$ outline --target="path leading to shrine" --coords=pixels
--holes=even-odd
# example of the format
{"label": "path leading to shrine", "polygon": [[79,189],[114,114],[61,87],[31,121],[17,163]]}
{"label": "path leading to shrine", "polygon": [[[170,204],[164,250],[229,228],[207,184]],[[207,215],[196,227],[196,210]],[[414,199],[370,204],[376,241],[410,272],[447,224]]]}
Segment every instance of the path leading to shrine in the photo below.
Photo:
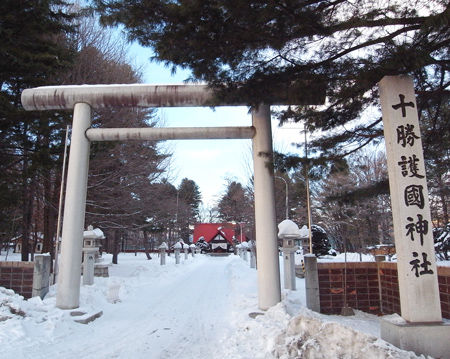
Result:
{"label": "path leading to shrine", "polygon": [[[26,338],[13,357],[28,358],[78,358],[82,352],[82,358],[211,358],[219,356],[217,349],[228,346],[227,339],[239,329],[240,316],[246,316],[241,307],[256,301],[256,270],[250,270],[244,261],[235,256],[226,257],[190,256],[179,265],[173,264],[173,257],[167,257],[167,266],[160,266],[157,256],[150,261],[144,260],[142,256],[120,255],[118,265],[110,268],[110,278],[95,278],[95,284],[91,287],[83,287],[80,310],[93,313],[98,310],[103,310],[102,317],[87,325],[78,324],[72,325],[68,312],[49,308],[54,317],[41,319],[48,322],[42,334],[41,340],[28,343]],[[120,299],[114,304],[107,302],[115,299]],[[240,288],[246,288],[246,292],[239,293]],[[25,332],[35,330],[31,328],[24,328]],[[239,272],[245,276],[245,280],[240,276]],[[35,323],[29,323],[33,328]]]}
{"label": "path leading to shrine", "polygon": [[[0,321],[0,359],[46,359],[51,358],[74,359],[166,359],[170,358],[189,359],[249,359],[290,358],[295,353],[302,357],[330,358],[337,357],[391,358],[395,359],[416,358],[414,354],[401,351],[378,339],[379,318],[359,311],[355,317],[326,316],[306,310],[304,299],[304,280],[297,279],[297,291],[283,290],[283,301],[255,319],[249,318],[249,313],[258,312],[257,281],[256,271],[238,256],[214,257],[199,255],[176,264],[173,256],[166,258],[166,266],[161,266],[157,256],[148,262],[144,254],[119,254],[119,264],[110,266],[110,278],[96,278],[93,286],[82,286],[79,310],[91,313],[103,311],[103,316],[86,325],[75,323],[70,311],[55,308],[55,286],[44,299],[34,298],[26,301],[11,291],[0,287],[0,318],[9,317]],[[105,255],[105,262],[110,262],[111,256]]]}

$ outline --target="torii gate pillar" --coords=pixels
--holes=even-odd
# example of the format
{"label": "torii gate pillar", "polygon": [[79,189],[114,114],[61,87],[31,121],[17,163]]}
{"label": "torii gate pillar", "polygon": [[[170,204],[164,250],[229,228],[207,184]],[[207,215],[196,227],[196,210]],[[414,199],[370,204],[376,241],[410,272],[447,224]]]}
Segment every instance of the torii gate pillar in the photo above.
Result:
{"label": "torii gate pillar", "polygon": [[273,159],[270,107],[269,105],[260,105],[259,107],[252,110],[252,123],[256,130],[253,141],[254,183],[254,198],[257,258],[258,290],[259,308],[265,310],[281,301],[281,293],[279,263],[275,209]]}
{"label": "torii gate pillar", "polygon": [[71,146],[69,159],[64,214],[64,219],[62,235],[61,250],[58,280],[58,288],[56,300],[56,307],[63,309],[71,309],[79,307],[80,284],[82,251],[87,187],[90,143],[85,134],[86,130],[91,126],[91,106],[85,103],[77,103],[74,107],[71,142]]}

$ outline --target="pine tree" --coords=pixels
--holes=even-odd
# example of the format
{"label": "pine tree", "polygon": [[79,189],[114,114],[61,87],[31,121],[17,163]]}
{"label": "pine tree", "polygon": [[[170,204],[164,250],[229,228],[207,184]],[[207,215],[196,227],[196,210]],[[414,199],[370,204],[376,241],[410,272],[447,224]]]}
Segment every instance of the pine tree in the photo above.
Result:
{"label": "pine tree", "polygon": [[[57,137],[52,137],[53,131],[59,127],[65,128],[64,117],[59,114],[33,113],[23,111],[20,102],[20,95],[23,89],[52,83],[57,81],[61,73],[70,67],[73,52],[65,40],[73,30],[69,22],[73,16],[64,12],[65,2],[57,0],[37,1],[28,0],[20,1],[5,0],[0,3],[0,74],[0,128],[1,156],[4,161],[0,164],[2,200],[0,206],[3,220],[2,227],[7,230],[12,230],[11,222],[16,224],[13,232],[17,230],[23,239],[22,260],[28,260],[28,242],[31,226],[34,202],[42,174],[49,175],[45,168],[51,167],[53,151],[57,145],[54,141]],[[18,206],[11,212],[11,205]],[[14,201],[6,202],[11,197]]]}
{"label": "pine tree", "polygon": [[[250,104],[275,103],[278,95],[290,87],[295,93],[316,94],[326,85],[327,104],[321,107],[293,106],[279,113],[280,121],[303,121],[309,131],[330,131],[309,145],[327,160],[335,160],[382,138],[381,117],[371,109],[378,106],[377,82],[385,75],[409,74],[418,77],[416,72],[424,71],[438,80],[444,72],[443,80],[434,90],[419,94],[420,99],[429,103],[438,101],[449,88],[448,75],[450,32],[450,6],[447,0],[428,0],[384,1],[362,0],[355,5],[354,1],[298,0],[272,1],[250,0],[179,1],[163,0],[128,1],[122,0],[95,0],[96,7],[102,14],[101,20],[106,25],[124,25],[129,37],[153,48],[156,60],[170,66],[178,66],[191,69],[194,79],[208,82],[216,91],[218,99],[245,101]],[[350,126],[344,126],[355,120],[360,120],[363,114],[364,121],[352,122]]]}
{"label": "pine tree", "polygon": [[189,237],[190,233],[189,226],[196,222],[199,217],[199,212],[201,201],[201,195],[199,187],[194,181],[184,177],[179,186],[178,191],[177,216],[177,225],[179,229],[179,233],[180,237],[185,243],[189,243]]}

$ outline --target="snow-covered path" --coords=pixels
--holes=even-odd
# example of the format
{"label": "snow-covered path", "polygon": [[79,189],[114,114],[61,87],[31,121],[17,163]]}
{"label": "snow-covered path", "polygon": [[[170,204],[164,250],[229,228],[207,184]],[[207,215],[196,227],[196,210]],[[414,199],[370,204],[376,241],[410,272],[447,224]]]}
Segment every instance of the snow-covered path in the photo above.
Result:
{"label": "snow-covered path", "polygon": [[[98,358],[98,350],[111,358],[118,357],[141,358],[180,358],[199,358],[198,353],[205,354],[209,349],[213,352],[218,333],[223,333],[227,327],[227,316],[230,312],[228,299],[229,287],[227,268],[231,258],[218,258],[204,257],[205,261],[186,267],[167,283],[163,277],[158,286],[151,283],[136,283],[133,294],[126,303],[119,303],[104,313],[104,318],[96,321],[90,326],[91,334],[81,333],[78,343],[82,342],[89,347],[83,354],[84,358]],[[60,350],[56,351],[69,358],[71,354],[79,352],[79,344],[74,343],[73,348],[65,346],[63,337]],[[101,331],[101,338],[94,334]],[[105,336],[105,332],[110,332],[111,335]]]}
{"label": "snow-covered path", "polygon": [[[233,304],[231,292],[234,287],[231,283],[235,265],[243,265],[237,257],[214,257],[200,256],[180,265],[169,275],[168,268],[153,265],[158,259],[148,262],[143,261],[141,266],[128,267],[125,262],[119,272],[114,267],[110,269],[112,279],[96,278],[96,282],[111,281],[107,286],[109,291],[120,286],[119,297],[121,301],[115,304],[104,303],[102,317],[87,325],[78,324],[71,328],[65,328],[63,324],[52,321],[51,326],[62,326],[59,330],[55,328],[43,336],[41,341],[28,343],[26,336],[20,348],[16,348],[14,358],[19,353],[21,358],[47,358],[51,357],[70,358],[77,358],[82,354],[83,358],[98,358],[101,352],[103,358],[210,358],[217,356],[217,347],[233,330],[231,316]],[[81,310],[96,311],[95,306],[89,307],[89,294],[81,304]],[[95,291],[95,284],[92,288],[83,288]],[[45,351],[41,351],[43,345],[47,346]],[[69,314],[61,311],[65,317]],[[33,323],[26,323],[33,327]],[[168,258],[169,264],[172,259]]]}
{"label": "snow-covered path", "polygon": [[[76,323],[68,310],[61,310],[55,307],[56,289],[54,285],[43,301],[37,297],[26,300],[12,291],[0,287],[0,359],[46,359],[50,358],[75,359],[109,359],[113,358],[128,359],[274,359],[307,358],[326,359],[338,357],[345,358],[390,359],[418,358],[413,353],[402,351],[379,339],[379,317],[357,311],[355,317],[326,316],[305,309],[304,280],[297,278],[297,291],[283,290],[281,302],[255,318],[250,318],[249,313],[258,311],[256,270],[238,256],[212,257],[201,255],[189,258],[176,266],[173,256],[167,258],[167,265],[160,267],[158,258],[148,261],[144,254],[120,254],[118,265],[110,266],[110,278],[95,278],[94,286],[81,286],[80,310],[89,313],[103,312],[103,316],[87,325]],[[110,262],[110,256],[106,254],[105,262]]]}

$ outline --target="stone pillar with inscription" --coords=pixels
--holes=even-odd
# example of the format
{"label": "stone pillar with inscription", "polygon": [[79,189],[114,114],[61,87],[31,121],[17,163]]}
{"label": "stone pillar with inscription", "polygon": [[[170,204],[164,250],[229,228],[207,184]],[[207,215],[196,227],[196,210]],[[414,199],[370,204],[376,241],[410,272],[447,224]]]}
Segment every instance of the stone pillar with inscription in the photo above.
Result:
{"label": "stone pillar with inscription", "polygon": [[380,94],[388,168],[397,262],[401,310],[401,318],[388,316],[381,321],[381,338],[401,348],[438,357],[447,358],[450,352],[450,341],[440,339],[446,336],[450,339],[450,326],[443,324],[442,320],[432,227],[422,145],[413,82],[409,76],[386,76],[379,83]]}

